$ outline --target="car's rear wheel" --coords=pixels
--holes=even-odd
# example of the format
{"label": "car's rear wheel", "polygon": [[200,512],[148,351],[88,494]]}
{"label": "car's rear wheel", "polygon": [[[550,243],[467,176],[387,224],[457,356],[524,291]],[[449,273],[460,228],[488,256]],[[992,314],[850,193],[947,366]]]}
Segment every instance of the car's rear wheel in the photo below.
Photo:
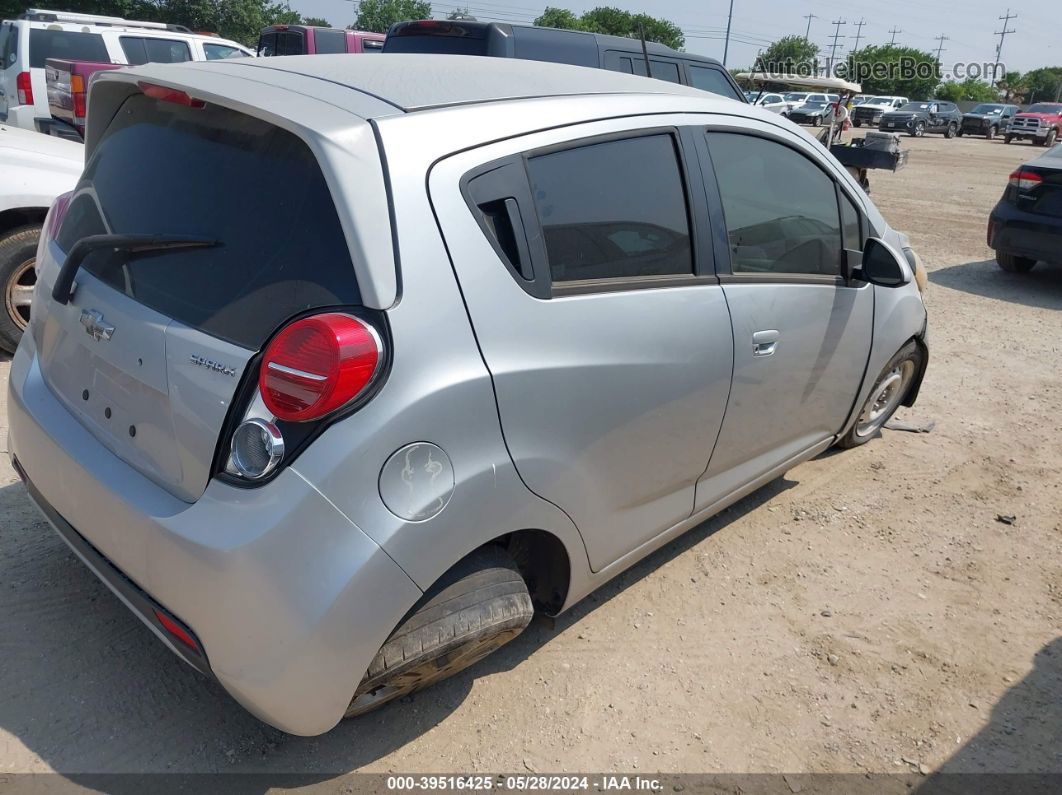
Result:
{"label": "car's rear wheel", "polygon": [[964,133],[962,129],[960,127],[956,132],[956,136],[959,137],[963,137]]}
{"label": "car's rear wheel", "polygon": [[35,257],[41,226],[24,226],[0,235],[0,283],[3,287],[4,310],[0,315],[0,348],[13,354],[30,319],[33,290],[36,280]]}
{"label": "car's rear wheel", "polygon": [[990,140],[994,139],[998,132],[997,127],[991,126],[986,134],[986,139]]}
{"label": "car's rear wheel", "polygon": [[501,547],[480,548],[457,564],[423,595],[376,654],[348,706],[345,717],[361,715],[396,699],[427,687],[461,671],[507,643],[521,633],[533,616],[532,602],[525,583],[512,558]]}
{"label": "car's rear wheel", "polygon": [[925,133],[926,126],[924,121],[917,121],[911,131],[912,137],[923,137]]}
{"label": "car's rear wheel", "polygon": [[1056,130],[1053,129],[1048,132],[1046,138],[1042,141],[1041,145],[1046,146],[1052,146],[1056,142],[1058,134]]}
{"label": "car's rear wheel", "polygon": [[901,404],[921,367],[923,354],[917,343],[911,340],[888,363],[878,377],[853,426],[838,442],[841,447],[850,448],[862,445],[871,440],[881,429]]}
{"label": "car's rear wheel", "polygon": [[1005,271],[1013,273],[1027,273],[1035,266],[1036,260],[1031,258],[1019,256],[1013,254],[1002,252],[996,252],[996,260],[999,267]]}
{"label": "car's rear wheel", "polygon": [[950,123],[947,127],[944,134],[944,138],[950,139],[956,137],[957,132],[958,128],[955,123]]}

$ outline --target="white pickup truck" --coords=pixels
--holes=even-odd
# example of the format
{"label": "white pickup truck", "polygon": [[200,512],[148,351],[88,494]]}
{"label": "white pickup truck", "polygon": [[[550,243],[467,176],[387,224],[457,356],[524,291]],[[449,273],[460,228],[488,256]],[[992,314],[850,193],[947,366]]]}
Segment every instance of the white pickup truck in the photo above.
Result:
{"label": "white pickup truck", "polygon": [[4,311],[0,312],[0,349],[13,353],[29,320],[36,274],[35,265],[38,239],[49,208],[57,196],[73,189],[82,171],[84,163],[84,146],[78,143],[0,124],[0,224],[0,286],[4,299]]}

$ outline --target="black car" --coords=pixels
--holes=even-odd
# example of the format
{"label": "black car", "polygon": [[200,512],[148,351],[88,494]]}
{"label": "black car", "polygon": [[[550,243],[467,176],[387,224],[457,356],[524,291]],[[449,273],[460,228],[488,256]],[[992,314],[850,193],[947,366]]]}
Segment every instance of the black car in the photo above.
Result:
{"label": "black car", "polygon": [[[593,67],[647,76],[647,69],[641,41],[630,38],[541,27],[461,20],[420,20],[395,23],[390,27],[382,53],[426,53],[476,55],[518,58]],[[645,47],[649,55],[649,77],[694,87],[746,103],[746,97],[727,70],[715,59],[678,51],[655,42],[647,42]]]}
{"label": "black car", "polygon": [[956,137],[962,121],[962,114],[954,103],[940,100],[911,101],[895,111],[883,114],[878,130],[890,132],[906,132],[915,137],[920,137],[928,132],[943,133],[946,138]]}
{"label": "black car", "polygon": [[1020,167],[1011,174],[1005,192],[990,215],[987,236],[988,245],[995,250],[997,263],[1004,271],[1026,273],[1039,261],[1062,264],[1062,147],[1055,147],[1036,159]]}
{"label": "black car", "polygon": [[1006,131],[1012,119],[1021,110],[1015,105],[990,103],[985,103],[976,106],[970,111],[963,114],[958,135],[982,135],[991,140],[997,135]]}

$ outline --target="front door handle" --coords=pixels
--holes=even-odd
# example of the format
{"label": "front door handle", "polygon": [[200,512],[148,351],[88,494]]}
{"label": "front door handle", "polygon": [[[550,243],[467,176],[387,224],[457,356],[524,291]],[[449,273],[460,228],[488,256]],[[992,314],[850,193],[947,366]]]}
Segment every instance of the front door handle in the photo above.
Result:
{"label": "front door handle", "polygon": [[767,356],[772,355],[775,351],[780,335],[778,330],[763,330],[754,333],[752,338],[753,344],[753,356]]}

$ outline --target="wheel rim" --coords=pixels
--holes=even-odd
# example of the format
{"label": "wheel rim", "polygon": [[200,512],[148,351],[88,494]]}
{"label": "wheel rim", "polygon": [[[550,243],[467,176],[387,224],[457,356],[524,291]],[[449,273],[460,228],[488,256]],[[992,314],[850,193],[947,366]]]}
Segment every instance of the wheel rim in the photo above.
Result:
{"label": "wheel rim", "polygon": [[474,664],[510,641],[522,631],[521,627],[474,639],[436,658],[428,660],[413,668],[399,673],[375,686],[366,687],[364,681],[347,708],[346,717],[361,715],[386,703],[427,687],[449,677]]}
{"label": "wheel rim", "polygon": [[856,434],[861,437],[869,436],[880,429],[899,405],[914,375],[914,362],[910,359],[906,359],[887,372],[874,387],[864,406],[857,423]]}
{"label": "wheel rim", "polygon": [[921,137],[924,132],[924,125],[920,123],[916,125],[915,130],[916,137]]}
{"label": "wheel rim", "polygon": [[9,316],[20,330],[24,330],[29,324],[33,292],[36,282],[35,258],[30,258],[19,265],[7,282],[5,293],[6,308]]}

